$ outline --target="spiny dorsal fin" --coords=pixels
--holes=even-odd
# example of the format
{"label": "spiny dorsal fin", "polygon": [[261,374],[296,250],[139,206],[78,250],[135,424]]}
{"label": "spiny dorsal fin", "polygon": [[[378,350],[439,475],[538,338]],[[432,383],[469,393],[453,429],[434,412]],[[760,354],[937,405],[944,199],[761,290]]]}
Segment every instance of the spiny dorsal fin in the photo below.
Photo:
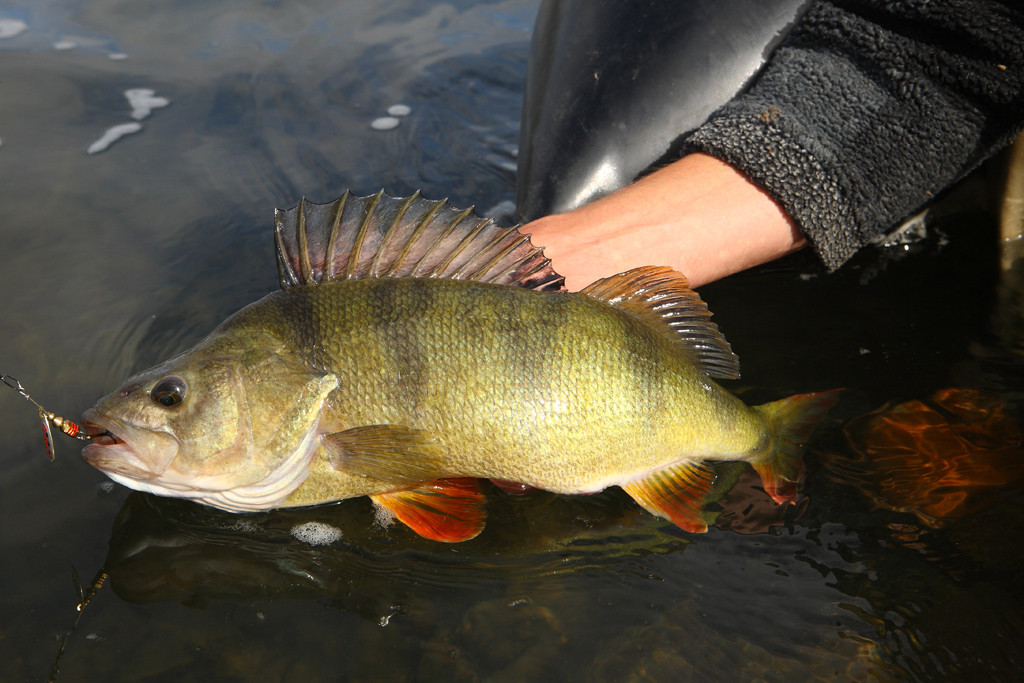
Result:
{"label": "spiny dorsal fin", "polygon": [[515,228],[503,228],[474,214],[472,209],[458,210],[443,200],[427,200],[418,193],[402,198],[391,197],[382,192],[364,198],[347,193],[334,202],[320,205],[301,200],[295,208],[275,211],[275,231],[278,266],[281,286],[308,285],[335,280],[392,277],[429,277],[471,280],[519,286],[537,290],[558,290],[564,281],[552,268],[540,249]]}
{"label": "spiny dorsal fin", "polygon": [[691,355],[703,371],[715,378],[734,379],[739,377],[739,360],[715,324],[710,321],[711,314],[706,305],[689,287],[688,282],[683,275],[667,267],[645,266],[596,281],[580,292],[606,302],[632,315],[667,337]]}

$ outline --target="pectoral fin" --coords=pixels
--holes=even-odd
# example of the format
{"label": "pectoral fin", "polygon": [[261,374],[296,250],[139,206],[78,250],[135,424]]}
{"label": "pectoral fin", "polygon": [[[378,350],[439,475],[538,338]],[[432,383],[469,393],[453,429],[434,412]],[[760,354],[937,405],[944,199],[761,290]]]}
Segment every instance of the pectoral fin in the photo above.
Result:
{"label": "pectoral fin", "polygon": [[428,482],[445,474],[446,451],[433,436],[424,431],[396,425],[371,425],[321,436],[321,442],[330,459],[334,469],[355,475],[368,477],[400,485]]}
{"label": "pectoral fin", "polygon": [[458,479],[441,479],[419,487],[370,496],[371,500],[391,512],[399,520],[421,536],[434,540],[451,543],[468,540],[478,535],[485,525],[486,513],[483,506],[484,498],[479,481],[475,479],[462,478]]}
{"label": "pectoral fin", "polygon": [[696,533],[707,532],[707,522],[701,514],[702,505],[714,482],[714,472],[708,465],[688,462],[675,465],[652,473],[641,479],[620,485],[634,500],[651,513],[668,519],[684,530]]}

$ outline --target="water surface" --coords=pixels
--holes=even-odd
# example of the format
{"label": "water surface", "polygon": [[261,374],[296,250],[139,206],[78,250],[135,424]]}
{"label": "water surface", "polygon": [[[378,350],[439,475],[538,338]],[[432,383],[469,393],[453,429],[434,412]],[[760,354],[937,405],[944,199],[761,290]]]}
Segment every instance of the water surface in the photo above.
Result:
{"label": "water surface", "polygon": [[[1014,678],[1022,665],[1020,441],[1016,439],[1024,364],[1003,331],[1022,314],[997,273],[993,218],[971,202],[940,216],[923,242],[872,249],[831,277],[800,261],[707,286],[702,292],[743,363],[743,378],[730,387],[754,403],[798,392],[845,387],[842,399],[810,446],[805,502],[793,510],[776,509],[745,470],[708,535],[692,536],[646,514],[618,490],[584,498],[490,495],[488,527],[478,539],[454,546],[432,543],[400,527],[379,528],[367,501],[242,517],[126,491],[80,461],[76,443],[60,438],[54,464],[45,459],[33,410],[10,391],[0,392],[5,447],[0,453],[0,679],[42,680],[55,670],[62,680],[738,680]],[[188,346],[229,313],[276,287],[270,228],[275,207],[291,207],[301,196],[328,202],[345,190],[448,197],[456,204],[507,208],[513,194],[519,111],[535,1],[242,2],[13,0],[5,5],[0,42],[0,254],[0,371],[14,375],[51,409],[74,416],[129,374]],[[885,449],[906,433],[878,430],[886,405],[940,416],[914,454],[944,442],[938,461],[912,462]],[[907,489],[907,467],[953,470],[934,490]],[[86,588],[102,572],[109,575],[78,618],[74,573]],[[969,409],[959,413],[934,402],[949,387]],[[312,522],[336,536],[294,533]]]}

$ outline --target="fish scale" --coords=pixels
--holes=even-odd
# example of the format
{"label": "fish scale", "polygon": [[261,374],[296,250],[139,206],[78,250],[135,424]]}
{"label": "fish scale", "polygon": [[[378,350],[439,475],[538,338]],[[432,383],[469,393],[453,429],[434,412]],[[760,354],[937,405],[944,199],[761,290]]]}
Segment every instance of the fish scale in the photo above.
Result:
{"label": "fish scale", "polygon": [[[453,280],[382,279],[345,281],[271,295],[263,305],[282,310],[277,319],[292,319],[299,310],[311,310],[319,319],[282,330],[317,330],[317,340],[299,332],[291,341],[298,349],[308,345],[323,347],[328,366],[342,387],[324,418],[336,430],[364,424],[400,424],[429,432],[450,450],[450,475],[507,478],[557,492],[588,492],[613,475],[630,477],[695,454],[725,459],[749,451],[763,436],[763,426],[742,403],[720,388],[702,389],[707,380],[672,345],[614,307],[582,297]],[[294,296],[316,298],[314,306],[296,306],[288,300]],[[711,452],[703,433],[706,428],[721,434]],[[697,406],[688,398],[698,391],[702,399]]]}

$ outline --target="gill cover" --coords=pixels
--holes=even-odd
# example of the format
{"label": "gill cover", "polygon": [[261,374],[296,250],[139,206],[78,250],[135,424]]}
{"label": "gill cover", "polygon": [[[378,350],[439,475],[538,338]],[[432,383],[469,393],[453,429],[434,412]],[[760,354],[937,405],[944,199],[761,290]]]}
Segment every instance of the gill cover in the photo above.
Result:
{"label": "gill cover", "polygon": [[333,374],[316,374],[270,349],[260,348],[266,338],[241,338],[216,331],[194,349],[134,377],[102,400],[84,416],[94,432],[105,430],[112,436],[96,440],[82,453],[86,460],[119,482],[136,489],[154,493],[194,499],[232,511],[267,509],[284,499],[306,477],[306,466],[312,455],[321,406],[338,384]]}
{"label": "gill cover", "polygon": [[[330,393],[338,387],[338,378],[333,374],[316,374],[276,353],[257,363],[240,363],[251,449],[248,454],[240,454],[231,485],[200,498],[206,503],[235,512],[263,510],[277,506],[304,481],[308,474],[308,466],[317,448],[321,410]],[[231,472],[230,463],[221,463],[226,471]]]}

